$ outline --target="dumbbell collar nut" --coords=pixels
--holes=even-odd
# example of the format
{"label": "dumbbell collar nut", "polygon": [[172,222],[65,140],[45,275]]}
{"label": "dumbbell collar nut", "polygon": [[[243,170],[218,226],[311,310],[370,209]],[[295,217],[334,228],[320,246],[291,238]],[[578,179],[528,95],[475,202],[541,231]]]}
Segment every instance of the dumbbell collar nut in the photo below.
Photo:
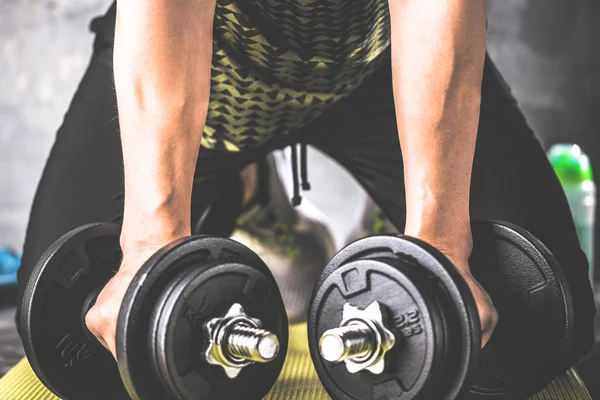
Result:
{"label": "dumbbell collar nut", "polygon": [[266,363],[275,359],[279,351],[279,343],[276,335],[261,328],[263,323],[258,319],[249,317],[241,305],[235,302],[223,317],[212,319],[205,324],[204,329],[210,344],[205,353],[206,361],[210,364],[222,367],[229,378],[234,379],[239,375],[243,368],[255,363]]}
{"label": "dumbbell collar nut", "polygon": [[396,344],[396,339],[393,333],[386,328],[383,322],[383,315],[380,304],[375,301],[363,310],[348,303],[344,304],[342,320],[339,327],[328,330],[321,336],[320,343],[321,357],[330,362],[345,362],[347,370],[351,373],[367,370],[374,374],[382,374],[385,368],[385,354]]}

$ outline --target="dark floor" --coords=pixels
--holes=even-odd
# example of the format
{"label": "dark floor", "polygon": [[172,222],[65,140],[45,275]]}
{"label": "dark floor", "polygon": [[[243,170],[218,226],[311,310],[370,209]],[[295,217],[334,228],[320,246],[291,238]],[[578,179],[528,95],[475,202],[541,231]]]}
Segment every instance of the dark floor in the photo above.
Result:
{"label": "dark floor", "polygon": [[5,307],[0,309],[0,376],[2,376],[12,368],[19,360],[23,358],[24,354],[23,348],[15,327],[15,307]]}
{"label": "dark floor", "polygon": [[[0,309],[0,376],[4,375],[11,368],[25,355],[18,335],[15,326],[14,316],[15,312],[15,307],[6,306]],[[594,348],[586,358],[582,360],[577,369],[582,377],[594,399],[600,399],[600,312],[596,319],[596,344]],[[600,283],[596,284],[596,304],[599,311],[600,309]],[[0,293],[0,302],[5,301],[7,296],[3,293]],[[12,296],[8,297],[13,300]]]}
{"label": "dark floor", "polygon": [[596,296],[596,307],[598,311],[595,322],[595,345],[593,349],[580,363],[577,368],[578,371],[582,377],[594,399],[600,399],[600,282],[596,282],[595,292]]}

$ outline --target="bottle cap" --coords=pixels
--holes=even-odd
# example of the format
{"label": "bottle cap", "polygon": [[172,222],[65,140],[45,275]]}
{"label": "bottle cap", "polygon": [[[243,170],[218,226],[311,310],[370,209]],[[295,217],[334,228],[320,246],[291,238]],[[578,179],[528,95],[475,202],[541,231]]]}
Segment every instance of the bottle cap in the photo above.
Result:
{"label": "bottle cap", "polygon": [[562,184],[578,184],[587,181],[593,181],[593,174],[589,158],[587,154],[583,152],[579,146],[574,144],[554,144],[548,152],[549,160]]}

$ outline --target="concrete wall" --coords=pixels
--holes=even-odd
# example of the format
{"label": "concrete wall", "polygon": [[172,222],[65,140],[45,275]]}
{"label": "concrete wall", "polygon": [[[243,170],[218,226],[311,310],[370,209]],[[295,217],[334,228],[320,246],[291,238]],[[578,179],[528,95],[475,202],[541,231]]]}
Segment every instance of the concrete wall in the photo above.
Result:
{"label": "concrete wall", "polygon": [[[39,176],[54,135],[85,67],[90,53],[92,37],[87,28],[90,19],[108,6],[111,0],[0,0],[0,243],[18,247],[22,244],[29,208]],[[547,145],[557,141],[577,142],[595,156],[596,168],[600,167],[599,140],[600,114],[598,90],[599,55],[592,53],[592,36],[598,37],[597,24],[590,23],[599,6],[592,0],[490,0],[489,5],[489,46],[490,52],[511,85],[532,126]],[[340,204],[325,192],[326,186],[314,182],[315,191],[310,197],[332,215],[338,231],[346,228],[348,211],[354,212],[361,200],[360,194],[343,210],[334,206]],[[336,181],[346,193],[357,193],[353,182],[347,176]],[[314,156],[312,167],[321,166],[322,158]]]}
{"label": "concrete wall", "polygon": [[109,0],[0,0],[0,245],[21,246],[23,239],[30,206],[35,189],[55,133],[87,63],[91,48],[92,37],[87,28],[92,16],[101,12],[108,4]]}

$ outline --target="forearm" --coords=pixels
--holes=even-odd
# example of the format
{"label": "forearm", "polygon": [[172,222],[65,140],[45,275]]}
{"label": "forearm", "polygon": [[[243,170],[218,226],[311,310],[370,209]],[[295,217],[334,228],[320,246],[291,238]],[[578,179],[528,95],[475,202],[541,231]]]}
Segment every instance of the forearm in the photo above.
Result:
{"label": "forearm", "polygon": [[392,62],[397,119],[404,164],[407,211],[406,232],[410,234],[451,236],[459,232],[469,232],[469,196],[472,166],[480,111],[482,74],[485,54],[485,40],[486,16],[484,0],[389,0],[392,19]]}
{"label": "forearm", "polygon": [[119,3],[115,38],[114,61],[115,86],[117,95],[124,165],[125,198],[123,234],[144,238],[156,236],[181,236],[189,233],[192,184],[196,161],[207,113],[210,85],[210,67],[212,51],[212,26],[215,0],[184,0],[176,2],[167,2],[163,0],[131,0]]}

